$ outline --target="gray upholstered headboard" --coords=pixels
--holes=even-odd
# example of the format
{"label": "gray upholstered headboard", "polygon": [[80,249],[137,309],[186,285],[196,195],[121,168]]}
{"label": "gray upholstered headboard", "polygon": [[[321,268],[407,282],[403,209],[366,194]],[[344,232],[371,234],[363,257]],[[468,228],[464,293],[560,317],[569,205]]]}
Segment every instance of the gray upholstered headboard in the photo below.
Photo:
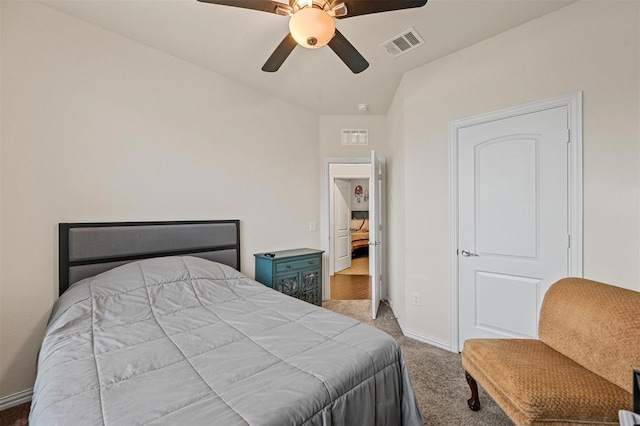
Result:
{"label": "gray upholstered headboard", "polygon": [[83,279],[133,261],[147,258],[177,255],[192,255],[219,262],[240,270],[240,239],[239,220],[215,220],[209,221],[137,222],[97,223],[59,223],[59,294],[61,294],[72,284]]}

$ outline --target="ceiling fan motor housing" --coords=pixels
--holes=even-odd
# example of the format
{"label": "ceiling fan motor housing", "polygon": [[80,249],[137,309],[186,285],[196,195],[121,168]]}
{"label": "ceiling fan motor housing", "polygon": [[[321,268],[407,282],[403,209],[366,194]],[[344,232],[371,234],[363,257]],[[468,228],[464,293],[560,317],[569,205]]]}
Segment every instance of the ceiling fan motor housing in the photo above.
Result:
{"label": "ceiling fan motor housing", "polygon": [[313,7],[318,8],[327,12],[331,10],[330,0],[289,0],[289,3],[294,13],[303,8],[308,7]]}

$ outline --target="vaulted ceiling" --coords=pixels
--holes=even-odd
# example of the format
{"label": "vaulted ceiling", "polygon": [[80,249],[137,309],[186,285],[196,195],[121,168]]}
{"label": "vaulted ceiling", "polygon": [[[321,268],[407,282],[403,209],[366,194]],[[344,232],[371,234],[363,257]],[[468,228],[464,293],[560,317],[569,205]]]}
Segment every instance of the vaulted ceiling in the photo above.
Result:
{"label": "vaulted ceiling", "polygon": [[[386,114],[403,74],[410,70],[566,6],[577,0],[431,0],[422,8],[374,14],[337,20],[336,26],[370,63],[370,67],[360,74],[353,74],[327,46],[314,50],[297,47],[276,73],[266,73],[260,70],[263,64],[288,31],[288,18],[268,13],[188,0],[39,0],[43,4],[256,89],[278,96],[292,103],[323,115],[342,115],[359,114],[358,104],[369,104],[368,114]],[[411,27],[426,41],[423,45],[395,58],[380,46]]]}

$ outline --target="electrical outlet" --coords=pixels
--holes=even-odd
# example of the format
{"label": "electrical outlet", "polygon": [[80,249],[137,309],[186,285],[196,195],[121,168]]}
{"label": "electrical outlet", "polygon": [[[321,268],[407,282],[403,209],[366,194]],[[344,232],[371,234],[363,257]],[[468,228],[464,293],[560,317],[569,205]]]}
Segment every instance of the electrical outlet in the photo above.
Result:
{"label": "electrical outlet", "polygon": [[310,222],[309,225],[309,231],[312,232],[317,232],[317,222]]}
{"label": "electrical outlet", "polygon": [[419,306],[421,305],[421,297],[419,293],[415,292],[414,294],[413,292],[413,304]]}

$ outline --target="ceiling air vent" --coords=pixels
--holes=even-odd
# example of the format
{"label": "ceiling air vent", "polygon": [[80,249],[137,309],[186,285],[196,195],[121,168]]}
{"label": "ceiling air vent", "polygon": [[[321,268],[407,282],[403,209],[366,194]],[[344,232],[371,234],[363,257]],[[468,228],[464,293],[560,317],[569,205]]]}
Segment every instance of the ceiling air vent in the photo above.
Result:
{"label": "ceiling air vent", "polygon": [[388,53],[394,57],[399,56],[425,43],[424,41],[413,27],[411,28],[394,37],[381,45],[381,46],[385,48]]}
{"label": "ceiling air vent", "polygon": [[342,145],[368,145],[368,129],[342,129]]}

